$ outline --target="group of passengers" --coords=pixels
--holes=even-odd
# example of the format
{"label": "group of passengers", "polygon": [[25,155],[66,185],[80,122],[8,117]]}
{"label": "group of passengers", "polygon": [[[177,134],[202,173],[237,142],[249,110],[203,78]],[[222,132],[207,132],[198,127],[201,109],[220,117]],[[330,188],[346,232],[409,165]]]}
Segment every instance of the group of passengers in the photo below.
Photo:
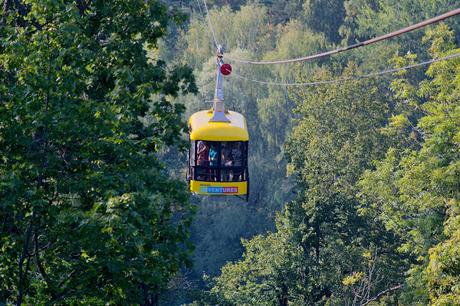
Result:
{"label": "group of passengers", "polygon": [[[242,154],[242,143],[240,142],[229,143],[223,142],[221,146],[221,181],[240,181],[242,173],[241,169],[224,170],[225,167],[243,167]],[[219,162],[218,157],[218,144],[212,143],[207,143],[203,141],[198,141],[197,154],[197,165],[205,167],[217,167]],[[214,181],[217,181],[217,173],[216,169],[209,169],[207,176],[206,172],[200,171],[199,179]]]}

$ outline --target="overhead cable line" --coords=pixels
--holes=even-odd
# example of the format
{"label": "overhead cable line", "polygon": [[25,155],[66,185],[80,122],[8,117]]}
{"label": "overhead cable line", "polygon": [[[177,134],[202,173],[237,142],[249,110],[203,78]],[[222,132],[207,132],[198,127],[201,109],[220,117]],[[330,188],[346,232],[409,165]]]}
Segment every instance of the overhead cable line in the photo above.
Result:
{"label": "overhead cable line", "polygon": [[[266,64],[279,64],[306,61],[331,55],[371,44],[394,37],[443,20],[454,16],[460,14],[460,8],[413,25],[366,41],[345,47],[330,51],[301,58],[285,60],[265,62],[261,62],[242,60],[226,57],[232,61],[236,62],[259,65]],[[460,57],[460,53],[456,53],[441,58],[433,59],[419,63],[408,65],[404,67],[389,69],[362,75],[357,75],[352,77],[310,82],[287,83],[267,81],[258,80],[246,77],[233,72],[232,75],[236,78],[270,86],[283,86],[287,87],[294,86],[314,86],[318,85],[339,83],[353,80],[376,77],[405,70],[427,65],[429,64]],[[205,8],[208,22],[208,26],[212,35],[213,42],[215,46],[219,46],[216,37],[213,25],[211,21],[209,11],[207,5],[206,0],[202,0]]]}
{"label": "overhead cable line", "polygon": [[232,72],[233,76],[240,79],[270,86],[286,86],[284,87],[293,86],[314,86],[328,84],[333,84],[356,80],[360,79],[376,77],[391,73],[393,73],[434,63],[438,62],[452,59],[460,57],[460,53],[455,53],[444,57],[433,59],[419,63],[413,64],[398,68],[394,68],[371,73],[362,75],[358,75],[350,77],[319,81],[311,82],[287,83],[266,81],[263,81],[249,78]]}
{"label": "overhead cable line", "polygon": [[211,32],[214,44],[214,46],[216,49],[219,45],[217,41],[213,25],[210,18],[210,14],[208,9],[206,0],[203,0],[204,5],[207,17],[208,24],[210,31]]}
{"label": "overhead cable line", "polygon": [[[395,37],[438,22],[457,15],[460,14],[460,8],[459,8],[438,16],[418,23],[398,30],[393,32],[351,45],[333,50],[321,53],[298,58],[270,61],[256,61],[227,57],[226,58],[234,62],[246,64],[259,65],[266,65],[283,64],[307,61],[324,57],[361,47],[376,43],[385,40]],[[213,36],[214,42],[216,46],[218,46],[213,25],[211,21],[209,12],[206,4],[206,0],[203,0],[207,15],[208,25]]]}

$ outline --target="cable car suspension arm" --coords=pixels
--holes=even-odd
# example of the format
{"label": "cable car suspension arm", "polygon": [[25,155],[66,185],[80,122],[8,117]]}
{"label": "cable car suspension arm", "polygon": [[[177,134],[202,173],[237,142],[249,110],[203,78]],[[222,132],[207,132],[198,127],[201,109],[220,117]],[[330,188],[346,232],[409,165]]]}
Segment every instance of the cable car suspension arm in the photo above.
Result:
{"label": "cable car suspension arm", "polygon": [[224,98],[223,91],[223,75],[228,75],[231,71],[231,66],[227,64],[224,64],[223,59],[223,48],[220,44],[217,47],[217,53],[216,64],[217,68],[216,79],[216,84],[213,103],[213,114],[209,122],[230,122],[230,120],[226,117],[225,112]]}

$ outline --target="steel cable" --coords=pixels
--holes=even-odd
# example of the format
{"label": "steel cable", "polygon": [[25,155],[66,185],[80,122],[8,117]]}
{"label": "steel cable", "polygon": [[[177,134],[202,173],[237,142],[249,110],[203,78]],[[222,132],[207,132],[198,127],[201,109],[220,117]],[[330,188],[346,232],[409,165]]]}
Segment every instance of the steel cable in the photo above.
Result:
{"label": "steel cable", "polygon": [[232,75],[237,78],[256,83],[272,86],[312,86],[328,84],[332,84],[355,80],[359,79],[376,77],[391,73],[393,73],[426,65],[446,60],[454,59],[455,58],[460,57],[460,53],[455,53],[441,58],[433,59],[419,63],[413,64],[398,68],[394,68],[367,74],[344,78],[311,82],[287,83],[277,82],[263,81],[249,78],[232,72]]}

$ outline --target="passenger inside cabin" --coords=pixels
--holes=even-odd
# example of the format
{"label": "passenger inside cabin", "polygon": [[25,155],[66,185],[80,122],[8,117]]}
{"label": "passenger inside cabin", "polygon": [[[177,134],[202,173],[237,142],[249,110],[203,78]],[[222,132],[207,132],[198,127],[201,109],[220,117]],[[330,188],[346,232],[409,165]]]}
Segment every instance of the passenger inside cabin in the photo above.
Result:
{"label": "passenger inside cabin", "polygon": [[208,156],[209,154],[209,148],[205,142],[203,141],[198,141],[197,157],[197,161],[199,166],[208,166],[209,162]]}
{"label": "passenger inside cabin", "polygon": [[233,162],[231,158],[231,149],[227,142],[226,144],[225,142],[223,143],[222,144],[222,148],[221,153],[222,151],[221,158],[221,165],[224,166],[232,166]]}
{"label": "passenger inside cabin", "polygon": [[218,153],[216,145],[211,144],[209,151],[209,164],[212,168],[212,166],[217,166],[218,158]]}
{"label": "passenger inside cabin", "polygon": [[[242,155],[242,153],[243,155],[241,142],[236,142],[233,146],[231,150],[231,154],[234,168],[235,167],[241,167],[243,166]],[[241,181],[241,177],[242,173],[241,168],[239,169],[235,169],[233,175],[233,181]]]}
{"label": "passenger inside cabin", "polygon": [[[218,150],[217,145],[213,144],[211,144],[209,150],[209,165],[210,167],[214,167],[218,166]],[[217,179],[217,170],[215,169],[210,169],[210,180],[212,181],[216,181]]]}
{"label": "passenger inside cabin", "polygon": [[[232,159],[231,158],[231,149],[228,143],[224,142],[222,143],[221,154],[221,166],[226,167],[231,167],[233,163]],[[221,171],[221,181],[231,181],[232,171],[231,171],[224,168]]]}
{"label": "passenger inside cabin", "polygon": [[[203,141],[198,141],[197,156],[197,164],[198,166],[207,167],[209,166],[209,158],[208,160],[209,152],[209,146]],[[197,179],[200,180],[207,180],[207,171],[206,169],[198,168],[197,171]]]}

